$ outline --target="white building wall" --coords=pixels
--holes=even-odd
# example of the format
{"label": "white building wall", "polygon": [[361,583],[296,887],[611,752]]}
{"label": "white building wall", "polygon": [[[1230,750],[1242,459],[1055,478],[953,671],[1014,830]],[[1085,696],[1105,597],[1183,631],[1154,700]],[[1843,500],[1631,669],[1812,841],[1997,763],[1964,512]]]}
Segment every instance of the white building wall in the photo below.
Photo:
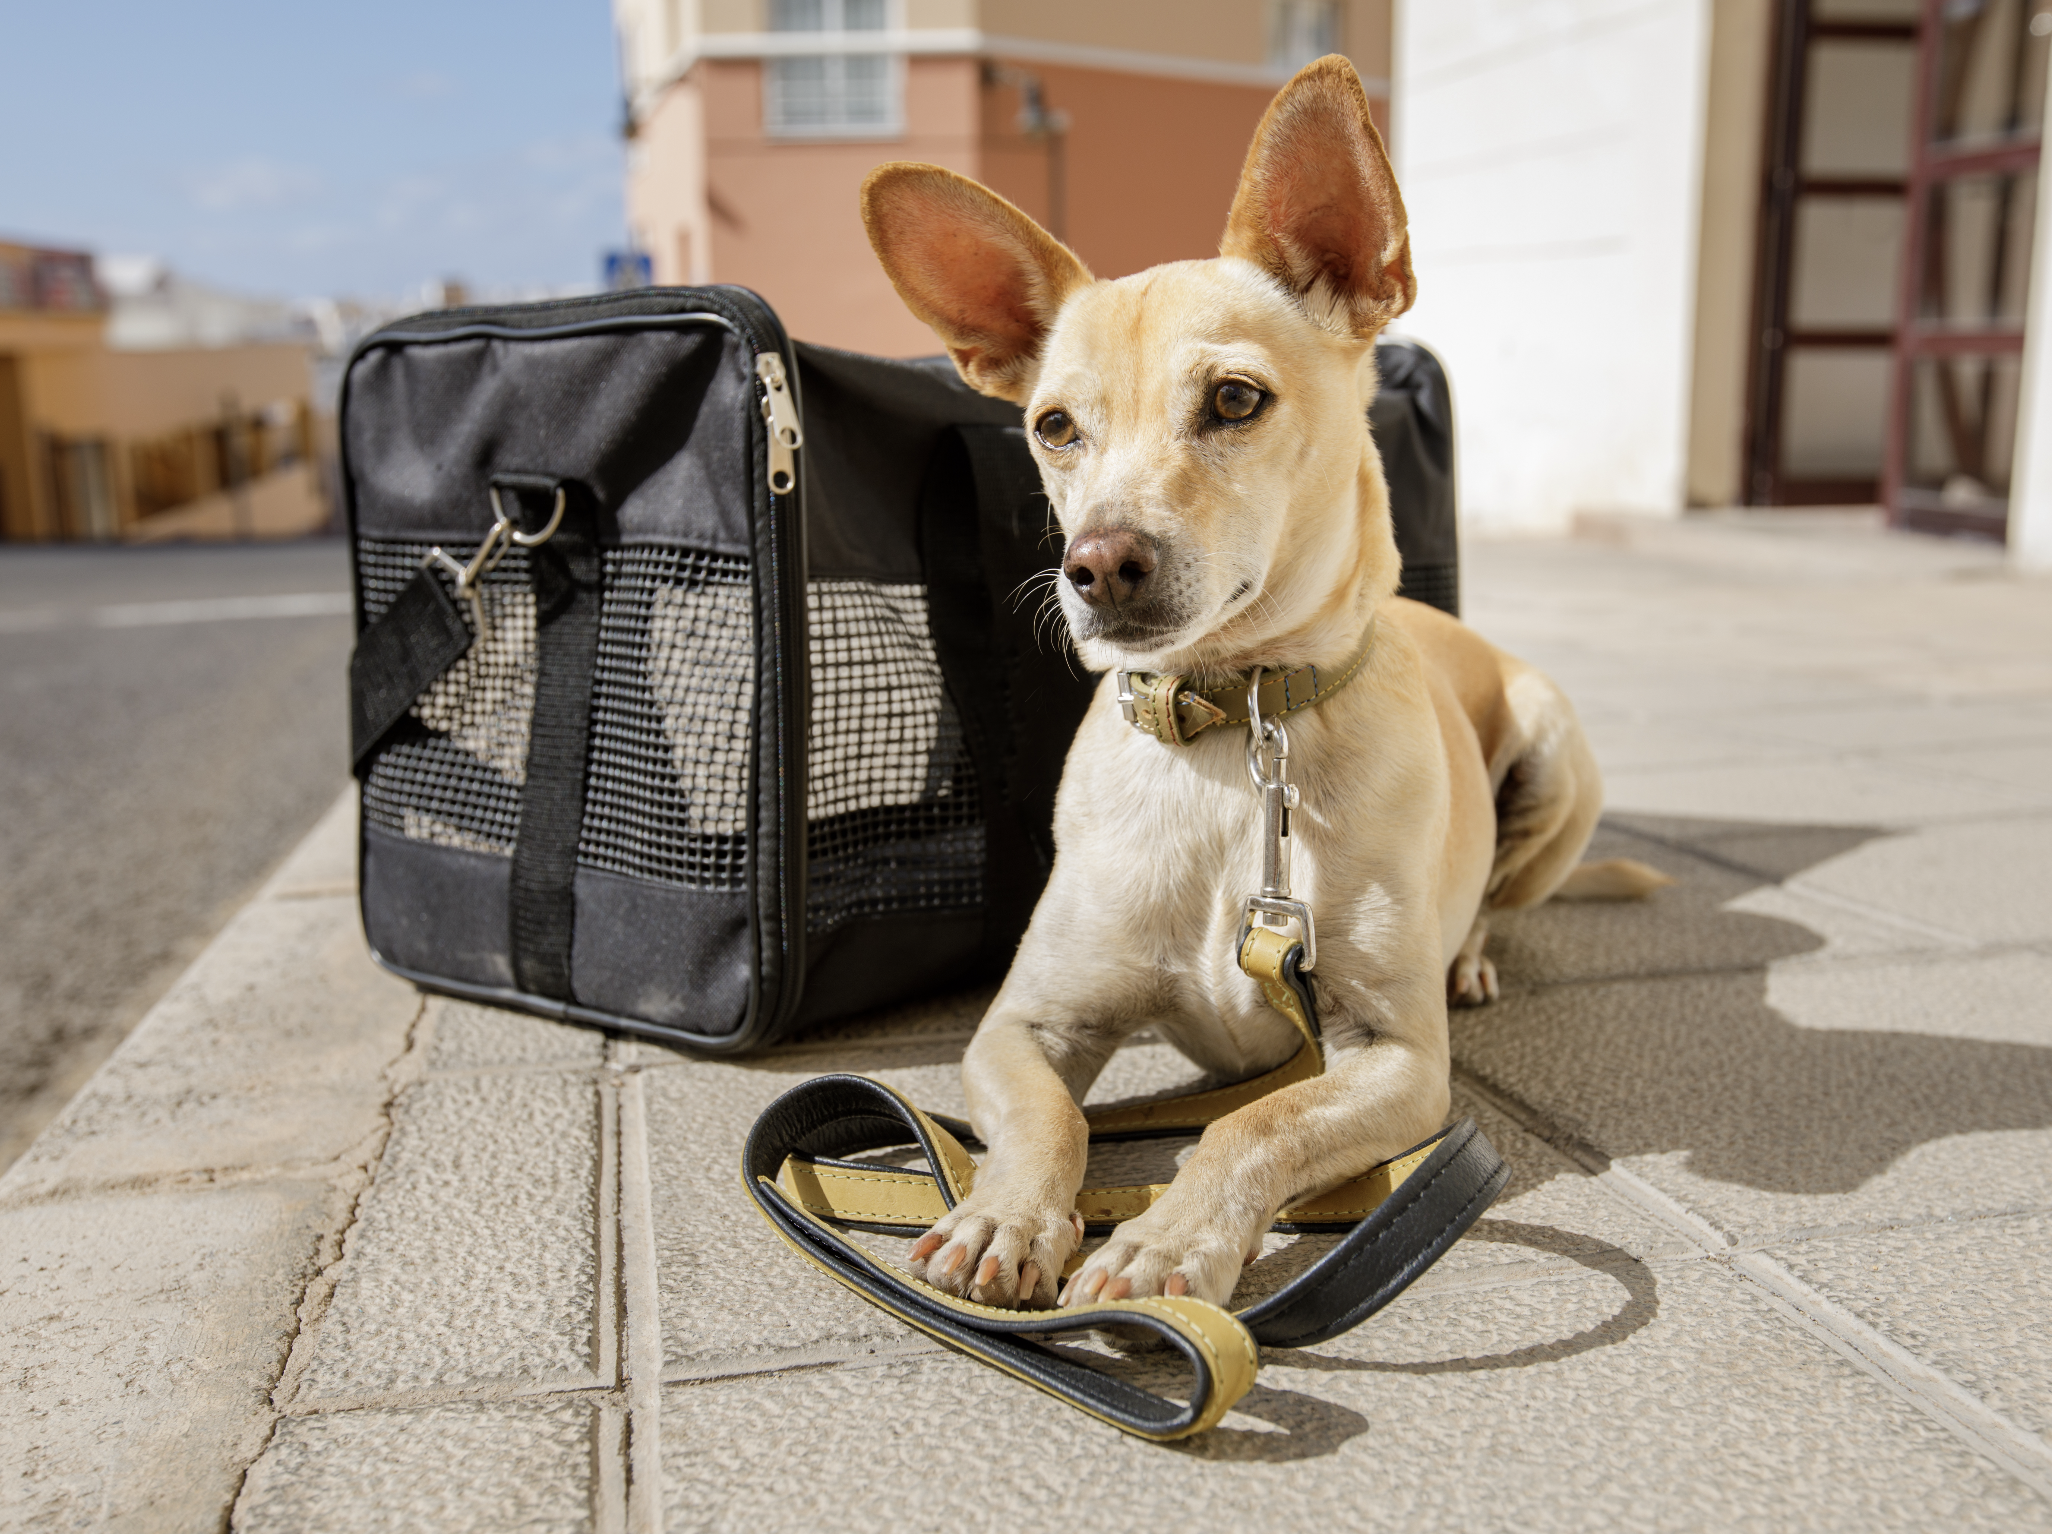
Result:
{"label": "white building wall", "polygon": [[[2052,570],[2052,153],[2041,158],[2030,285],[2008,527],[2008,542],[2012,563],[2027,569]],[[2046,93],[2046,131],[2052,135],[2052,91]]]}
{"label": "white building wall", "polygon": [[1581,510],[1679,515],[1685,498],[1690,370],[1711,0],[1399,0],[1393,78],[1393,150],[1409,216],[1420,302],[1400,327],[1441,354],[1455,390],[1462,513],[1471,527],[1540,531],[1564,529]]}

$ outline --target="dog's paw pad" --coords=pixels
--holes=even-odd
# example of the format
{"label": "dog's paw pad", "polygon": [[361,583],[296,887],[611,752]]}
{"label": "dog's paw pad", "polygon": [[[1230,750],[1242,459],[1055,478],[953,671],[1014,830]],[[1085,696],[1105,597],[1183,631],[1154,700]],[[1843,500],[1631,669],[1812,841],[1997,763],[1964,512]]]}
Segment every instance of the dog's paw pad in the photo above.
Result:
{"label": "dog's paw pad", "polygon": [[1153,1233],[1134,1220],[1121,1227],[1076,1272],[1065,1287],[1060,1301],[1066,1305],[1167,1295],[1188,1295],[1223,1305],[1237,1283],[1243,1263],[1237,1240],[1219,1238],[1209,1231],[1189,1235],[1173,1231]]}
{"label": "dog's paw pad", "polygon": [[914,1277],[955,1297],[1006,1308],[1052,1308],[1062,1265],[1080,1240],[1080,1224],[1071,1213],[1021,1215],[1005,1209],[981,1213],[973,1197],[960,1205],[911,1247],[905,1260]]}

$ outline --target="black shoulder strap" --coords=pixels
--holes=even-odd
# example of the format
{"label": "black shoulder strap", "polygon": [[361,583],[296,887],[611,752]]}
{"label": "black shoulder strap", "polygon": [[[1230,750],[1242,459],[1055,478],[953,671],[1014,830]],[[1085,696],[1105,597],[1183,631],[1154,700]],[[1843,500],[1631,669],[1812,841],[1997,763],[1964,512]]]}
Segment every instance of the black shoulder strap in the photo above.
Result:
{"label": "black shoulder strap", "polygon": [[415,700],[469,650],[474,638],[441,579],[424,567],[402,589],[389,608],[361,631],[351,658],[351,756],[353,772],[362,776],[381,741],[406,714]]}
{"label": "black shoulder strap", "polygon": [[534,704],[510,886],[510,943],[515,983],[521,991],[558,1000],[572,1000],[570,981],[575,909],[573,886],[586,797],[586,768],[602,594],[602,571],[594,504],[582,486],[501,476],[497,483],[505,500],[538,501],[544,509],[514,519],[521,525],[542,526],[559,487],[565,496],[562,519],[551,537],[527,549],[535,602],[537,669]]}

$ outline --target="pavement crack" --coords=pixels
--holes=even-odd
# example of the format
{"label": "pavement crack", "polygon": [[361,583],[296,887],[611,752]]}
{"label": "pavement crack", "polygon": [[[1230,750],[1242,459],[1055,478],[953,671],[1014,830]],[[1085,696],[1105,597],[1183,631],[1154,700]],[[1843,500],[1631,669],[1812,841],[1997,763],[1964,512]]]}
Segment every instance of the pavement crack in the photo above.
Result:
{"label": "pavement crack", "polygon": [[618,1088],[619,1194],[618,1223],[625,1344],[621,1361],[626,1385],[625,1519],[631,1534],[655,1534],[662,1518],[661,1431],[661,1389],[663,1369],[663,1334],[647,1112],[642,1071],[623,1072]]}
{"label": "pavement crack", "polygon": [[330,1217],[312,1255],[306,1282],[293,1308],[294,1328],[280,1345],[279,1368],[267,1397],[272,1414],[259,1439],[233,1468],[232,1490],[224,1517],[224,1527],[231,1526],[253,1471],[273,1442],[312,1355],[313,1341],[328,1310],[346,1254],[347,1238],[360,1219],[363,1199],[375,1178],[375,1170],[391,1131],[393,1103],[420,1070],[415,1057],[424,1053],[426,1005],[422,999],[408,1028],[406,1046],[382,1071],[388,1088],[378,1110],[378,1121],[345,1155],[326,1165]]}
{"label": "pavement crack", "polygon": [[393,1130],[395,1105],[402,1094],[423,1077],[432,1033],[431,1013],[423,997],[408,1029],[406,1046],[384,1069],[386,1089],[375,1124],[339,1164],[330,1184],[332,1218],[317,1247],[312,1271],[295,1307],[296,1324],[284,1365],[269,1395],[274,1410],[283,1412],[294,1403],[311,1362],[321,1325],[327,1314],[348,1255],[349,1238],[361,1222],[364,1200],[375,1181],[376,1169]]}

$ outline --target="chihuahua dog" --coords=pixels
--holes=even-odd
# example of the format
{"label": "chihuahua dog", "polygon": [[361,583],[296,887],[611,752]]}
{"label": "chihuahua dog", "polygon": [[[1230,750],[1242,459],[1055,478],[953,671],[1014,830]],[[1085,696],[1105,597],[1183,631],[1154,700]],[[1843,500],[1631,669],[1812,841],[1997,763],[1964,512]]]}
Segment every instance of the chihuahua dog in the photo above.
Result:
{"label": "chihuahua dog", "polygon": [[1354,67],[1331,55],[1300,71],[1265,112],[1246,161],[1217,259],[1179,262],[1104,282],[1017,208],[978,184],[930,164],[885,164],[864,183],[861,209],[874,250],[909,309],[937,333],[969,386],[1019,405],[1065,544],[1058,595],[1078,652],[1092,669],[1179,674],[1197,685],[1308,665],[1353,671],[1347,683],[1289,719],[1296,883],[1318,924],[1314,990],[1326,1067],[1212,1123],[1162,1198],[1118,1230],[1060,1287],[1083,1230],[1074,1208],[1088,1153],[1082,1097],[1122,1039],[1151,1028],[1207,1072],[1237,1081],[1287,1061],[1301,1041],[1235,962],[1245,896],[1261,887],[1261,814],[1240,729],[1219,727],[1173,745],[1132,727],[1108,675],[1075,738],[1056,801],[1056,864],[1008,975],[964,1058],[966,1102],[987,1151],[970,1194],[910,1250],[913,1272],[947,1292],[1007,1308],[1168,1293],[1225,1303],[1280,1206],[1356,1176],[1437,1132],[1449,1111],[1448,1003],[1494,1000],[1497,977],[1483,951],[1489,914],[1564,895],[1641,896],[1666,878],[1627,860],[1576,867],[1601,810],[1601,780],[1570,703],[1551,682],[1438,611],[1394,596],[1400,573],[1383,470],[1368,429],[1377,334],[1415,299],[1404,207]]}

